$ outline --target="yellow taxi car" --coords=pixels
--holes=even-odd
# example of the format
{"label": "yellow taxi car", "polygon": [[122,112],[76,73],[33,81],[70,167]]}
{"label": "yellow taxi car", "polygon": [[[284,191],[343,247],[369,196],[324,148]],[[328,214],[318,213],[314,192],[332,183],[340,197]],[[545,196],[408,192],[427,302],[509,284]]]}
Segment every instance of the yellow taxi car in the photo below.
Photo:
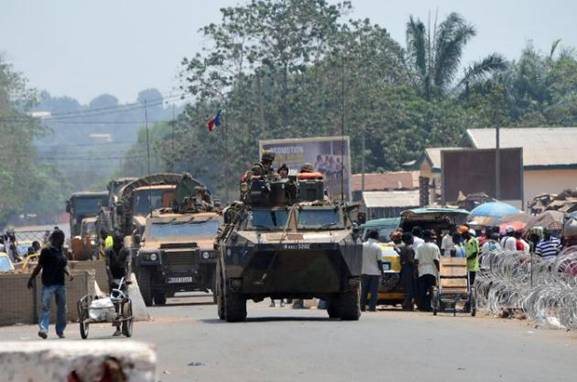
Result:
{"label": "yellow taxi car", "polygon": [[4,252],[0,252],[0,273],[11,272],[15,269],[13,264],[9,256],[9,255]]}

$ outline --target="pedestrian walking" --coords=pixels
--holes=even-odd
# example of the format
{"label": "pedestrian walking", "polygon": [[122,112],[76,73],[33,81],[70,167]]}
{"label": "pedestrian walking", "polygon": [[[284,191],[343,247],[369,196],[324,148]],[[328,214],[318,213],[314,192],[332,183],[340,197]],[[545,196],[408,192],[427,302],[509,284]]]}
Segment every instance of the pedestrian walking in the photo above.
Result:
{"label": "pedestrian walking", "polygon": [[46,339],[48,335],[50,316],[50,306],[54,297],[57,307],[56,333],[59,338],[64,338],[64,332],[67,320],[65,279],[65,275],[69,276],[70,282],[73,279],[68,268],[67,259],[63,251],[63,247],[65,236],[61,230],[56,230],[51,233],[49,240],[49,246],[42,249],[38,263],[34,269],[28,281],[28,288],[32,290],[34,280],[39,273],[42,272],[41,278],[42,282],[41,305],[41,309],[39,321],[39,330],[38,334],[41,338]]}
{"label": "pedestrian walking", "polygon": [[380,278],[382,274],[382,251],[378,243],[378,232],[374,230],[369,232],[367,241],[363,243],[362,256],[362,277],[361,281],[362,285],[361,306],[361,310],[365,311],[369,294],[370,294],[369,311],[376,311],[376,307],[378,298],[378,287]]}
{"label": "pedestrian walking", "polygon": [[420,299],[419,300],[419,310],[424,311],[431,311],[431,301],[432,287],[435,285],[439,269],[440,255],[440,250],[436,243],[433,240],[434,235],[429,229],[423,233],[424,244],[418,247],[415,253],[415,263],[418,270],[418,282]]}
{"label": "pedestrian walking", "polygon": [[402,306],[403,310],[412,311],[414,310],[414,306],[416,287],[416,283],[415,252],[412,247],[413,243],[413,237],[411,232],[402,233],[402,245],[398,247],[401,266],[401,272],[400,277],[405,296]]}

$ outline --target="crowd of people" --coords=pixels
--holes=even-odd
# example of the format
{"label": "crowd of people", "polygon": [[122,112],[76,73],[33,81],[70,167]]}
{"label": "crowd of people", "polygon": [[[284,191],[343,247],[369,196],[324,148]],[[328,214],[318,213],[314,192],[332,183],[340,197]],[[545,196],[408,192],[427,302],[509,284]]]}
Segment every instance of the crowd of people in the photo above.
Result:
{"label": "crowd of people", "polygon": [[[405,296],[402,309],[412,310],[416,307],[422,311],[430,311],[432,288],[435,284],[438,276],[442,256],[466,258],[467,267],[470,283],[474,284],[476,276],[480,270],[483,256],[490,253],[494,254],[521,253],[528,255],[533,254],[545,260],[555,259],[564,246],[575,245],[569,236],[564,243],[549,230],[541,228],[525,233],[508,226],[503,236],[498,229],[487,227],[478,233],[467,224],[452,227],[440,238],[434,230],[424,230],[417,225],[409,232],[399,228],[391,233],[390,240],[400,258],[401,267],[400,280]],[[367,240],[363,245],[363,265],[361,306],[364,311],[368,303],[369,311],[376,311],[379,280],[383,273],[381,262],[383,256],[377,231],[369,231]]]}

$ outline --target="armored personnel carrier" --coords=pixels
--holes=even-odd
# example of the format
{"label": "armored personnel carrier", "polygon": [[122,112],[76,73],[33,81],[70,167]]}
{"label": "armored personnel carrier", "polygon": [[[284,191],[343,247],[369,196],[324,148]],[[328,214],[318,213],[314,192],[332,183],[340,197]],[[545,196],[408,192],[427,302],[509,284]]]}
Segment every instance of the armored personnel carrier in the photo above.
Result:
{"label": "armored personnel carrier", "polygon": [[360,280],[362,260],[362,245],[351,217],[354,206],[329,201],[324,192],[323,175],[316,173],[305,173],[282,180],[256,178],[251,180],[243,193],[243,200],[232,204],[224,212],[224,225],[215,245],[218,253],[216,282],[218,313],[219,318],[228,322],[243,321],[247,318],[246,300],[260,301],[268,297],[275,299],[309,299],[315,297],[325,300],[329,317],[347,320],[358,320],[360,316]]}

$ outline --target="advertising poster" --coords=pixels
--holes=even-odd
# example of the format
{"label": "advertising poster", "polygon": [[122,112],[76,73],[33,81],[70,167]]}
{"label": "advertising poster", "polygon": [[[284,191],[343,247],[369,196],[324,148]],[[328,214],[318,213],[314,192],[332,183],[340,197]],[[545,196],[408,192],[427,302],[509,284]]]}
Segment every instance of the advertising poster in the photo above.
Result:
{"label": "advertising poster", "polygon": [[324,174],[329,197],[334,200],[340,200],[342,194],[345,200],[351,200],[350,153],[349,137],[333,136],[335,137],[325,137],[267,140],[259,141],[260,155],[264,151],[271,151],[275,153],[274,170],[278,169],[282,164],[286,164],[292,174],[296,174],[305,163],[310,163],[316,171]]}

